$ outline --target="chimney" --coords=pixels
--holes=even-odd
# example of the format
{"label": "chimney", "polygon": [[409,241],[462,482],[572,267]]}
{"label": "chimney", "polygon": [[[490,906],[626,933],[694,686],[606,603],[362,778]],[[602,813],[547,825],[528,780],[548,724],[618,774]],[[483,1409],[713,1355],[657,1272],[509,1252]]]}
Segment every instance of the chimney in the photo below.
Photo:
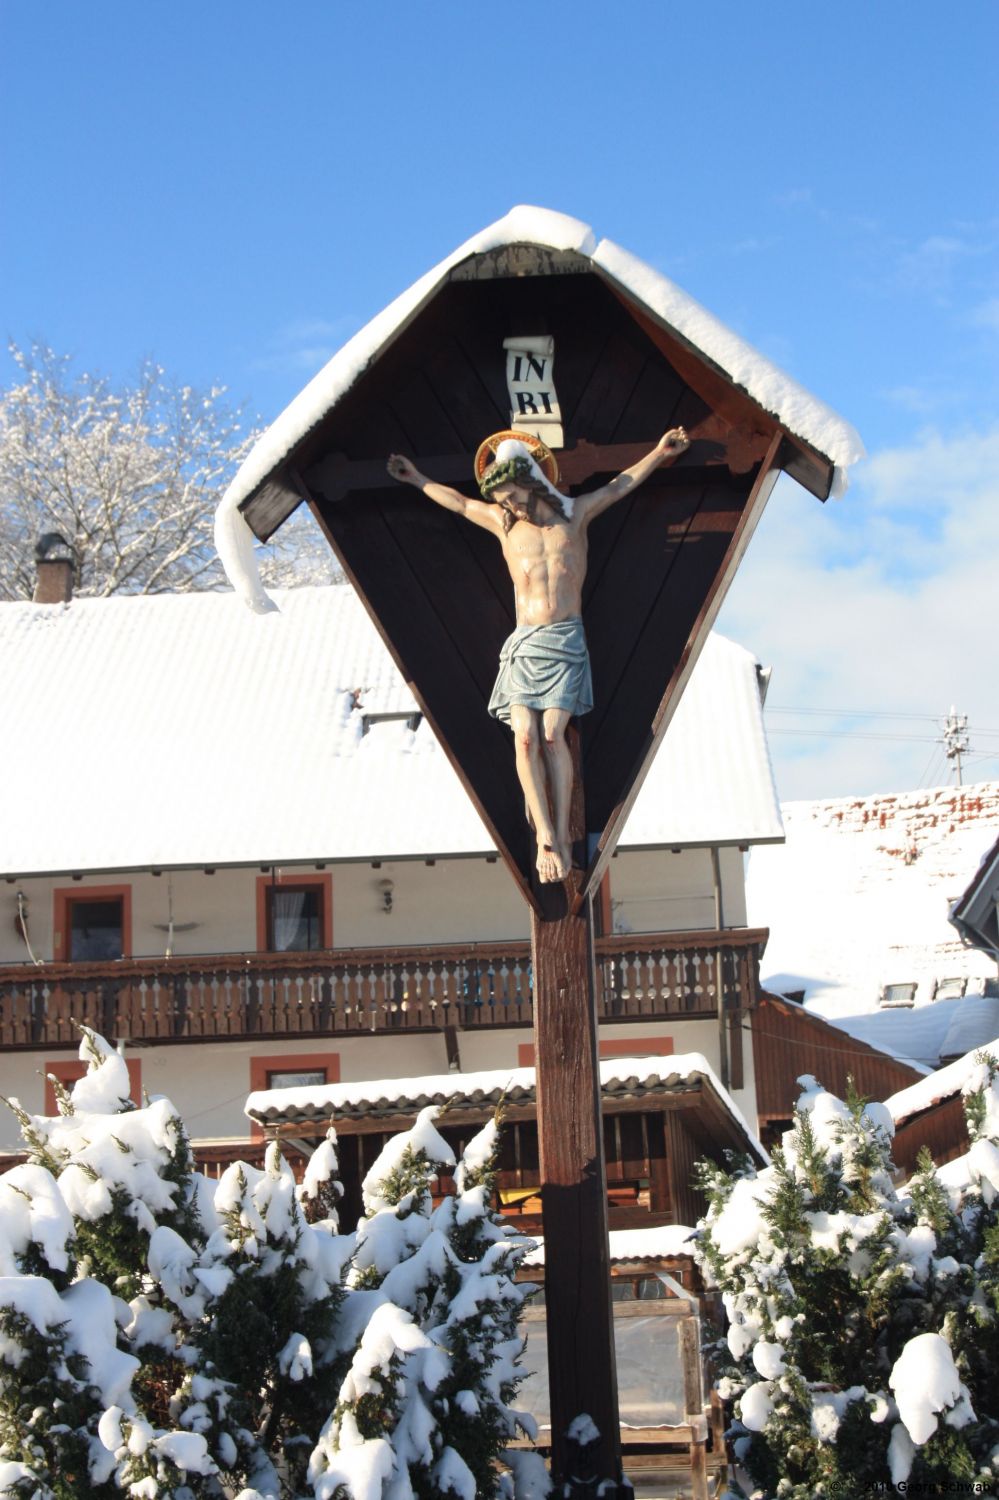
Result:
{"label": "chimney", "polygon": [[35,547],[36,579],[33,602],[43,604],[69,603],[73,596],[73,579],[75,568],[73,549],[61,534],[50,532],[40,537]]}

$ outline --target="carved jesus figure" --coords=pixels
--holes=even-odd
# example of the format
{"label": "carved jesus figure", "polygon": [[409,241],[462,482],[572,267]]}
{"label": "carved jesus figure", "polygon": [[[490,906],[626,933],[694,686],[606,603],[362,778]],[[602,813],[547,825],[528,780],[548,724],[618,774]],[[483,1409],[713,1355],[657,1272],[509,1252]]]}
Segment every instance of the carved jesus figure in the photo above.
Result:
{"label": "carved jesus figure", "polygon": [[593,708],[589,661],[581,617],[581,594],[586,571],[589,524],[597,515],[632,492],[657,469],[683,453],[690,443],[682,426],[668,431],[649,454],[604,486],[575,498],[563,495],[545,477],[525,442],[509,439],[500,443],[480,482],[481,500],[471,499],[452,488],[427,479],[407,457],[391,455],[387,468],[393,478],[416,487],[429,499],[491,532],[499,540],[514,587],[517,626],[501,650],[500,670],[489,705],[489,713],[509,724],[514,734],[517,771],[537,838],[537,868],[541,882],[564,881],[571,867],[569,824],[573,764],[564,733],[570,719]]}

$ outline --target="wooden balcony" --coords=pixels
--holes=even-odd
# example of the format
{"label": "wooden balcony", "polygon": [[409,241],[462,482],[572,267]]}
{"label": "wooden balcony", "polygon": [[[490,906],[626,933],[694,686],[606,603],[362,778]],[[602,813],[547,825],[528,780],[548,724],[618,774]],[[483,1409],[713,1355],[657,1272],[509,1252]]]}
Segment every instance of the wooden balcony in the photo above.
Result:
{"label": "wooden balcony", "polygon": [[[532,1025],[532,981],[529,943],[513,942],[427,947],[136,959],[99,963],[59,963],[0,967],[0,1049],[76,1046],[79,1037],[73,1022],[86,1023],[110,1039],[148,1044],[248,1038],[269,1038],[525,1026]],[[716,1015],[719,973],[727,1010],[750,1008],[758,997],[758,961],[767,937],[765,928],[727,931],[639,934],[598,938],[596,959],[598,1015],[604,1021],[695,1018]]]}

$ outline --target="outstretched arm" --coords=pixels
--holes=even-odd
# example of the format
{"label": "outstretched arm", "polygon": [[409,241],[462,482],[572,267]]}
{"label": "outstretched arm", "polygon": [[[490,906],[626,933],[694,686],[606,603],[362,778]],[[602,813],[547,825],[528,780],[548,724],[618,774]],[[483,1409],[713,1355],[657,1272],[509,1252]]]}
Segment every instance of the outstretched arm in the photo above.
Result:
{"label": "outstretched arm", "polygon": [[624,498],[647,479],[656,469],[675,460],[690,446],[690,441],[683,427],[677,427],[667,432],[651,452],[604,486],[576,498],[575,507],[576,513],[588,521],[617,501]]}
{"label": "outstretched arm", "polygon": [[389,457],[387,465],[388,473],[399,482],[407,483],[418,489],[429,499],[447,509],[463,516],[474,523],[495,532],[502,530],[498,506],[476,499],[467,497],[451,487],[432,481],[418,471],[410,460],[401,455],[394,454]]}

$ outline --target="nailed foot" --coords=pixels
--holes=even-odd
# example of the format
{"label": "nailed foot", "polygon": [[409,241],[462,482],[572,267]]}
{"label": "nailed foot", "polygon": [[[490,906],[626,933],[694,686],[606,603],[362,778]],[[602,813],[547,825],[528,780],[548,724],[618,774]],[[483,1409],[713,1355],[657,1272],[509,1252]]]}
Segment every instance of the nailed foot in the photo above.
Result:
{"label": "nailed foot", "polygon": [[556,883],[565,880],[569,872],[568,861],[556,843],[539,841],[537,863],[539,877],[542,883]]}

